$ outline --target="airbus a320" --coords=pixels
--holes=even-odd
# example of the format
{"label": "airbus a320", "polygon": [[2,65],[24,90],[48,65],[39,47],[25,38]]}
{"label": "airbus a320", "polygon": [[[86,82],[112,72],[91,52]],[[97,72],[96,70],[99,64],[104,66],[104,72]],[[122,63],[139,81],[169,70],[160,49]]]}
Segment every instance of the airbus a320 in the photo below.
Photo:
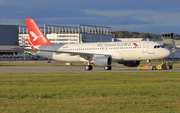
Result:
{"label": "airbus a320", "polygon": [[140,65],[140,61],[145,60],[163,59],[169,56],[171,52],[160,43],[156,42],[148,41],[139,41],[117,42],[107,42],[87,43],[65,44],[54,44],[49,41],[44,35],[35,22],[32,18],[27,18],[26,21],[30,40],[27,39],[30,45],[30,47],[26,47],[22,48],[22,50],[31,52],[33,54],[50,59],[69,62],[77,62],[81,61],[86,63],[85,70],[92,70],[94,65],[102,67],[106,70],[112,70],[112,65],[111,67],[112,62],[117,62],[126,66],[130,66],[131,67]]}

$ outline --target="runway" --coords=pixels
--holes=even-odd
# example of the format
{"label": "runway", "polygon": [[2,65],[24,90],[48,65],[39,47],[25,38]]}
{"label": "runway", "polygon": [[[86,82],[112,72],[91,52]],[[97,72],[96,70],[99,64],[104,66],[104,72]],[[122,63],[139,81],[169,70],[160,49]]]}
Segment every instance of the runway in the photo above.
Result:
{"label": "runway", "polygon": [[104,68],[98,67],[94,67],[93,70],[89,71],[87,71],[83,68],[85,67],[79,66],[0,66],[0,73],[53,73],[51,72],[58,73],[88,73],[109,72],[180,72],[180,69],[164,70],[139,70],[136,68],[112,68],[112,70],[104,70]]}

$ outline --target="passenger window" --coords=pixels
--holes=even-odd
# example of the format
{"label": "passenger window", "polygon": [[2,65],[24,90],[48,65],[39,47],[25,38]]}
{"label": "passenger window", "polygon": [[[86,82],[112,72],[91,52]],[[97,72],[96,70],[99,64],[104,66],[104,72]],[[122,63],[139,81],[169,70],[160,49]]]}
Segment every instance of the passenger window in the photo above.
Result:
{"label": "passenger window", "polygon": [[156,48],[156,46],[153,47]]}

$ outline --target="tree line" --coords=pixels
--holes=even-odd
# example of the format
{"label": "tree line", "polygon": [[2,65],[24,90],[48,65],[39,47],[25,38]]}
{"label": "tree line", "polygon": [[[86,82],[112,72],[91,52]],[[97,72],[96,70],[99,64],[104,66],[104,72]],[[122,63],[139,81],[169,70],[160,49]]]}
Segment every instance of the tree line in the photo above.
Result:
{"label": "tree line", "polygon": [[[136,32],[122,31],[116,31],[114,32],[113,33],[113,37],[116,38],[142,38],[157,39],[161,39],[161,35],[157,34],[149,33],[142,33]],[[180,35],[178,34],[174,34],[174,39],[177,39],[175,40],[180,39]]]}

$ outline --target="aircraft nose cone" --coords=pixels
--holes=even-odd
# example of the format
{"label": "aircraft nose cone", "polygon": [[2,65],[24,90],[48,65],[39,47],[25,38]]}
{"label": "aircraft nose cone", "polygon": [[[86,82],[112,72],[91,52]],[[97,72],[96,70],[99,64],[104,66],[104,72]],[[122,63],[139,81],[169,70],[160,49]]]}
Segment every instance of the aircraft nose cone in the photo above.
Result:
{"label": "aircraft nose cone", "polygon": [[171,51],[168,49],[166,49],[163,53],[165,57],[167,57],[171,55]]}

